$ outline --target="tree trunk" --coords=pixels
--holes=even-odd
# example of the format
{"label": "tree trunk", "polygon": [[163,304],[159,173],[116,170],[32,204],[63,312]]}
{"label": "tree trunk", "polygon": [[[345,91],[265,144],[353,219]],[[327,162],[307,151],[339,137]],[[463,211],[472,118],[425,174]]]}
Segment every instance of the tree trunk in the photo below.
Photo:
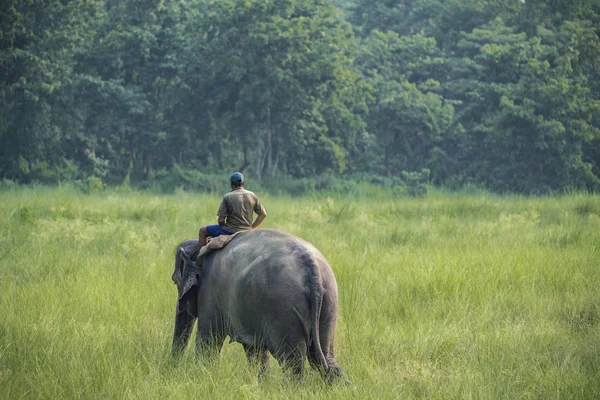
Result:
{"label": "tree trunk", "polygon": [[279,158],[279,153],[277,153],[274,164],[273,165],[271,172],[271,176],[274,177],[276,176],[277,168],[278,168]]}
{"label": "tree trunk", "polygon": [[144,158],[143,162],[144,164],[144,174],[146,178],[148,178],[152,171],[152,159],[151,154],[147,151],[145,152],[144,153]]}
{"label": "tree trunk", "polygon": [[257,149],[256,165],[256,169],[257,179],[262,182],[262,171],[264,163],[263,151],[263,147],[261,134],[262,130],[261,129],[257,129],[256,137]]}
{"label": "tree trunk", "polygon": [[239,172],[243,174],[246,169],[250,164],[247,157],[247,147],[245,144],[243,147],[243,159],[242,164],[238,169]]}
{"label": "tree trunk", "polygon": [[266,129],[267,133],[266,154],[267,158],[265,168],[269,179],[272,178],[271,170],[273,163],[273,158],[272,151],[273,147],[272,143],[273,139],[273,134],[271,120],[271,115],[270,106],[267,109],[267,124]]}
{"label": "tree trunk", "polygon": [[20,183],[22,180],[22,174],[20,166],[20,160],[21,156],[20,152],[17,152],[15,157],[13,161],[13,178],[16,178]]}

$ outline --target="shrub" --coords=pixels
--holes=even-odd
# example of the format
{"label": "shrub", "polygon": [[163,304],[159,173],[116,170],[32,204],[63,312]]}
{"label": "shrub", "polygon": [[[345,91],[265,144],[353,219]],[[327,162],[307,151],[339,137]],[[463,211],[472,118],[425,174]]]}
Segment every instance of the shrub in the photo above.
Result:
{"label": "shrub", "polygon": [[171,169],[163,169],[156,171],[145,181],[140,184],[141,188],[154,190],[166,193],[171,193],[177,190],[186,190],[199,192],[214,193],[212,192],[221,193],[227,191],[228,187],[227,179],[222,174],[214,175],[206,174],[194,169],[186,169],[176,163]]}
{"label": "shrub", "polygon": [[18,187],[18,183],[8,179],[2,179],[0,182],[0,190],[10,190],[14,189]]}
{"label": "shrub", "polygon": [[309,178],[295,179],[288,177],[280,177],[264,187],[269,192],[280,195],[283,194],[288,194],[297,197],[312,194],[315,190],[315,182]]}
{"label": "shrub", "polygon": [[430,169],[423,169],[419,172],[415,171],[410,172],[402,171],[402,176],[405,183],[408,195],[412,197],[425,197],[427,194],[427,182],[429,178],[430,174]]}
{"label": "shrub", "polygon": [[130,174],[128,173],[124,179],[121,185],[120,185],[115,188],[117,192],[122,193],[131,193],[132,189],[131,190]]}

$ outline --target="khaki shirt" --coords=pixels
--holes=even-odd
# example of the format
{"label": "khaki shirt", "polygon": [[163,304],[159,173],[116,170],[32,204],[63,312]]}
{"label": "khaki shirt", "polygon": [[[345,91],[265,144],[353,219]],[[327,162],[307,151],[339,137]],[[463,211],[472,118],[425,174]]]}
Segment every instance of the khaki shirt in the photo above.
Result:
{"label": "khaki shirt", "polygon": [[266,214],[266,210],[261,204],[257,196],[252,192],[241,187],[231,191],[224,195],[217,214],[218,217],[227,219],[222,227],[226,230],[233,233],[242,230],[250,229],[253,222],[253,212],[259,215]]}

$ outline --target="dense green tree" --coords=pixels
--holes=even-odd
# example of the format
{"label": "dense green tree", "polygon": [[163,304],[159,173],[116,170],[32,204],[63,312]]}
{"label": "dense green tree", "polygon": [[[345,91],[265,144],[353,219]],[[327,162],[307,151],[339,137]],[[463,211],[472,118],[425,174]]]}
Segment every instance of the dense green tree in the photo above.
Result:
{"label": "dense green tree", "polygon": [[459,39],[461,32],[470,32],[475,28],[485,24],[499,16],[514,16],[523,5],[520,0],[389,0],[378,2],[366,0],[358,0],[350,19],[357,25],[362,27],[364,36],[373,30],[386,32],[391,30],[403,36],[418,34],[434,38],[440,47],[445,48],[452,47]]}
{"label": "dense green tree", "polygon": [[366,81],[373,87],[374,98],[367,120],[370,132],[376,136],[379,150],[373,153],[372,157],[380,161],[374,164],[380,167],[375,172],[386,175],[399,174],[402,170],[413,171],[428,168],[432,170],[434,180],[439,181],[449,167],[447,163],[448,159],[442,146],[456,130],[453,105],[431,90],[440,84],[432,79],[420,81],[423,76],[417,71],[443,61],[436,56],[436,44],[434,39],[418,35],[401,37],[394,32],[382,33],[375,30],[363,43],[364,52],[359,61],[364,72]]}
{"label": "dense green tree", "polygon": [[209,77],[199,95],[208,97],[210,118],[216,121],[212,128],[220,131],[219,139],[237,147],[245,164],[250,163],[258,177],[270,178],[281,170],[296,176],[304,176],[331,170],[342,172],[345,164],[345,149],[350,146],[355,136],[362,128],[361,119],[352,112],[361,102],[357,73],[353,69],[350,49],[352,33],[349,25],[343,22],[335,8],[323,1],[302,1],[278,0],[273,2],[251,1],[225,1],[209,4],[203,9],[205,16],[199,29],[207,33],[197,52],[199,59],[210,60],[204,68]]}
{"label": "dense green tree", "polygon": [[[418,34],[427,39],[435,39],[437,53],[430,51],[431,60],[443,60],[409,66],[407,74],[386,80],[388,88],[406,78],[412,82],[422,82],[428,79],[441,84],[430,89],[455,105],[457,123],[440,135],[446,139],[434,152],[447,160],[447,183],[474,181],[496,190],[540,193],[569,186],[598,188],[597,136],[598,126],[597,114],[599,57],[597,20],[598,2],[560,2],[464,0],[447,1],[423,0],[395,1],[382,2],[358,1],[351,20],[361,25],[364,36],[376,29],[397,32],[403,40]],[[393,126],[416,120],[423,122],[427,120],[412,110],[405,115],[395,115],[386,126]],[[375,133],[392,113],[387,111],[378,116],[370,115],[367,130]],[[375,46],[367,40],[365,47],[371,51]],[[401,88],[392,88],[391,93],[402,93]],[[377,88],[378,95],[387,92],[381,87]],[[375,58],[377,67],[386,64]],[[383,53],[395,51],[391,46]],[[413,97],[409,104],[418,104]],[[428,154],[420,154],[423,161]]]}
{"label": "dense green tree", "polygon": [[56,0],[35,0],[26,2],[14,0],[2,3],[0,10],[1,39],[0,44],[0,98],[2,102],[0,129],[0,168],[3,176],[23,180],[29,179],[36,164],[42,163],[45,167],[63,163],[64,150],[61,145],[73,129],[77,129],[76,118],[71,100],[72,74],[75,53],[87,40],[89,21],[96,13],[96,3],[84,1],[63,2]]}
{"label": "dense green tree", "polygon": [[451,93],[463,103],[458,108],[460,119],[468,131],[463,158],[472,178],[476,181],[499,190],[528,191],[542,192],[567,186],[594,186],[598,183],[589,172],[593,166],[582,161],[582,148],[598,134],[589,113],[595,102],[589,98],[589,90],[571,75],[569,68],[554,47],[543,45],[539,37],[528,39],[525,33],[516,33],[499,19],[464,36],[457,46],[457,56],[451,64],[451,78],[444,86],[444,93]]}
{"label": "dense green tree", "polygon": [[46,0],[8,1],[0,4],[0,177],[24,182],[90,178],[116,184],[124,181],[149,182],[158,177],[186,175],[185,183],[198,178],[191,171],[211,172],[240,167],[265,182],[282,175],[311,178],[322,174],[379,176],[378,180],[396,176],[420,188],[424,180],[454,187],[471,181],[497,191],[541,193],[574,187],[600,190],[600,0],[553,1],[531,0],[290,0],[172,0]]}
{"label": "dense green tree", "polygon": [[109,5],[106,10],[106,15],[88,54],[81,54],[77,71],[84,96],[80,99],[83,104],[88,103],[84,129],[93,134],[84,137],[78,147],[82,150],[93,151],[96,155],[110,162],[116,174],[132,173],[147,177],[156,162],[166,164],[171,162],[172,150],[168,145],[179,132],[170,119],[181,117],[176,107],[180,104],[177,98],[182,86],[179,55],[185,52],[184,46],[182,3],[175,2],[138,1],[128,0]]}

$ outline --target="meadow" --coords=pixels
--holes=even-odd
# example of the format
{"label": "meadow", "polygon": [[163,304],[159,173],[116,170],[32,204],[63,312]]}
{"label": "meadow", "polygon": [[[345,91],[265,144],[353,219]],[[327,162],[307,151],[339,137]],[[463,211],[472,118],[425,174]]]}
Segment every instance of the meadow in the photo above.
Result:
{"label": "meadow", "polygon": [[596,196],[576,193],[559,197],[532,198],[434,192],[422,199],[395,197],[384,191],[355,196],[316,195],[299,198],[265,195],[260,196],[269,214],[262,227],[279,229],[309,240],[327,257],[336,275],[340,295],[335,357],[354,385],[327,386],[316,372],[308,369],[301,384],[290,382],[273,359],[266,379],[259,383],[254,370],[247,366],[241,344],[226,344],[218,360],[210,365],[196,360],[191,346],[177,363],[170,355],[177,291],[171,279],[175,246],[182,240],[196,236],[200,225],[215,222],[220,196],[179,192],[169,195],[110,191],[83,195],[72,188],[27,188],[0,191],[0,399],[40,398],[163,399],[243,398],[247,399],[334,398],[481,398],[600,399],[600,199]]}

